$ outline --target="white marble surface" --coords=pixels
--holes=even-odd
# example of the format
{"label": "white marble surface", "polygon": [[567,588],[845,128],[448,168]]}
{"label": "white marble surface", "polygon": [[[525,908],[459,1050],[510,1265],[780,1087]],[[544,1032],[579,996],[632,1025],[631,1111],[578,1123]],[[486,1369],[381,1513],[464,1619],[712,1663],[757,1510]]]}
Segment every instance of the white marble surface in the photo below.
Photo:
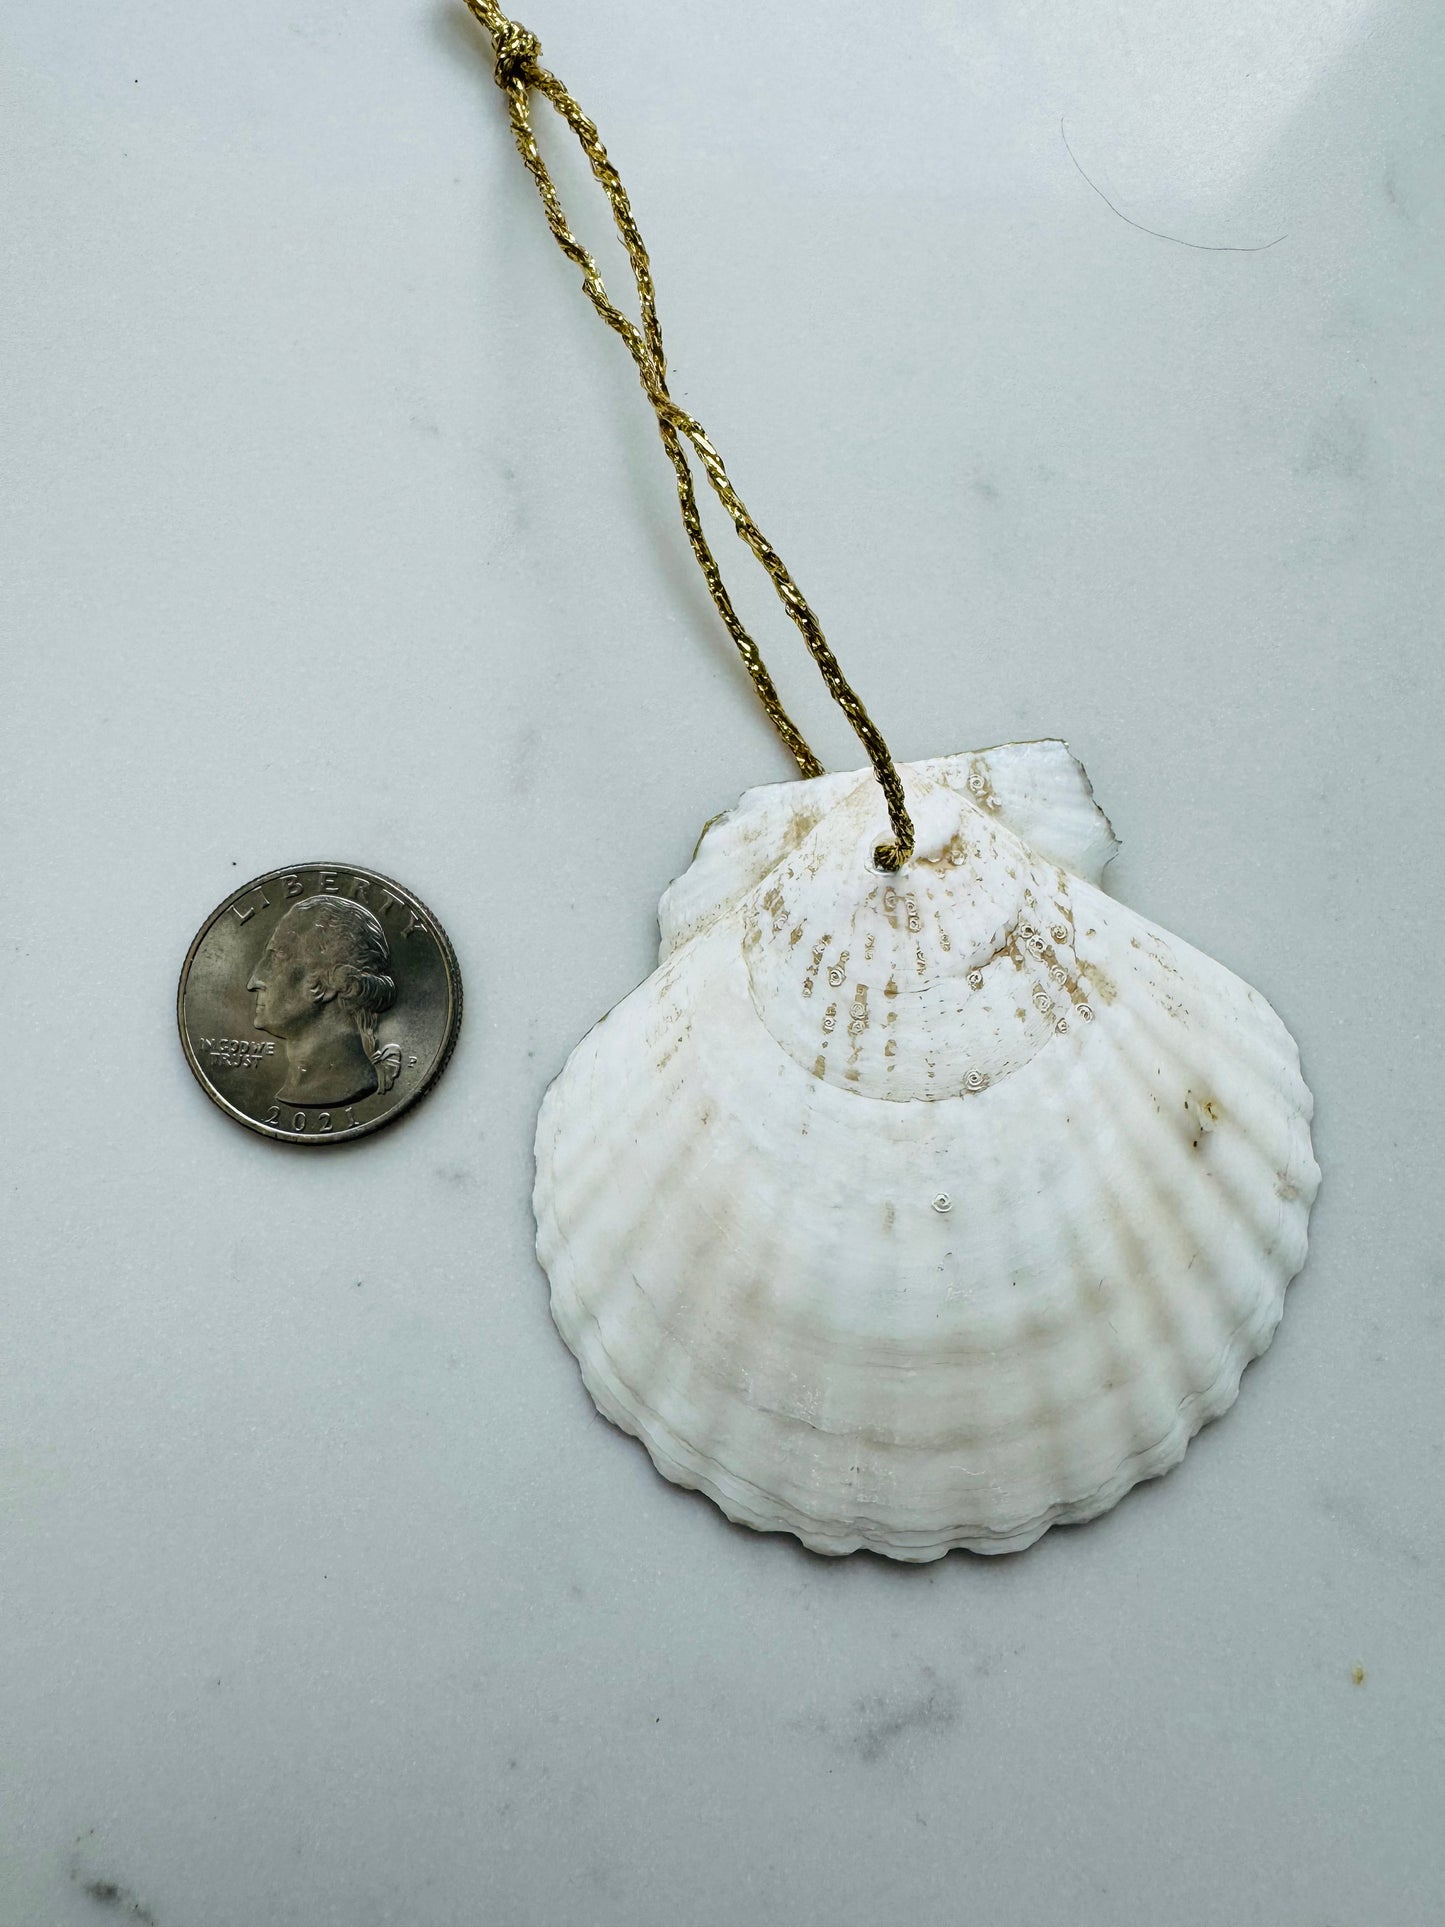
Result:
{"label": "white marble surface", "polygon": [[[787,768],[694,578],[645,404],[544,231],[475,36],[455,0],[259,0],[247,8],[78,0],[0,17],[4,936],[0,1916],[7,1927],[878,1927],[1409,1927],[1441,1919],[1439,1021],[1442,16],[1434,0],[1125,0],[1108,8],[969,3],[690,6],[537,0],[528,23],[604,129],[655,255],[680,396],[708,424],[902,757],[1058,732],[1082,755],[1126,845],[1112,888],[1264,988],[1301,1040],[1326,1180],[1279,1342],[1177,1474],[1015,1560],[832,1564],[731,1528],[594,1416],[548,1317],[527,1202],[535,1105],[573,1040],[649,967],[655,901],[708,815]],[[195,925],[236,878],[326,852],[403,877],[449,924],[471,1005],[454,1067],[406,1125],[340,1156],[294,1157],[231,1126],[195,1089],[172,1036],[173,978]],[[785,686],[836,768],[858,759],[735,542],[723,546]]]}

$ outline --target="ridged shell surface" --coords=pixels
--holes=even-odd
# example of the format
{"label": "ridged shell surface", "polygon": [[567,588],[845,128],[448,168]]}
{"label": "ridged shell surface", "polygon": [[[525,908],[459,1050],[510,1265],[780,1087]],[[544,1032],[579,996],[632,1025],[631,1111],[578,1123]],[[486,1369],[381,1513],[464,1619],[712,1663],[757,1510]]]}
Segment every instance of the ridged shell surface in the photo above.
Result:
{"label": "ridged shell surface", "polygon": [[1318,1183],[1296,1046],[1264,998],[1217,963],[1106,897],[1098,881],[1116,844],[1081,769],[1061,742],[1018,744],[902,768],[918,850],[897,876],[873,870],[881,798],[870,771],[756,789],[706,830],[691,868],[663,897],[659,969],[585,1037],[546,1096],[538,1125],[535,1207],[555,1319],[601,1412],[643,1442],[666,1477],[709,1494],[732,1519],[837,1554],[865,1547],[904,1560],[1024,1548],[1054,1523],[1087,1520],[1180,1459],[1192,1434],[1233,1402],[1244,1366],[1268,1345],[1305,1252],[1307,1217]]}

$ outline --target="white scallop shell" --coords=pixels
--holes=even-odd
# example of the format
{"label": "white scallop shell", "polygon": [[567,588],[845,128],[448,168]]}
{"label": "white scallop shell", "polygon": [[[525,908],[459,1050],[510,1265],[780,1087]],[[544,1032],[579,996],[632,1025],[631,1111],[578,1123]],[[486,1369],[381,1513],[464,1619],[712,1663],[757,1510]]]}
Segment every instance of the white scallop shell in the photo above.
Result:
{"label": "white scallop shell", "polygon": [[1235,1399],[1243,1367],[1269,1344],[1305,1247],[1317,1177],[1296,1046],[1265,999],[1216,963],[1106,897],[1097,885],[1115,839],[1066,746],[1047,741],[940,759],[901,770],[918,834],[917,854],[895,878],[870,867],[883,821],[871,771],[756,789],[705,831],[692,866],[662,899],[660,967],[582,1040],[544,1100],[537,1133],[538,1253],[551,1281],[553,1315],[601,1412],[643,1441],[667,1478],[708,1493],[732,1519],[837,1554],[863,1547],[906,1560],[1026,1547],[1054,1523],[1087,1520],[1180,1459],[1192,1434]]}

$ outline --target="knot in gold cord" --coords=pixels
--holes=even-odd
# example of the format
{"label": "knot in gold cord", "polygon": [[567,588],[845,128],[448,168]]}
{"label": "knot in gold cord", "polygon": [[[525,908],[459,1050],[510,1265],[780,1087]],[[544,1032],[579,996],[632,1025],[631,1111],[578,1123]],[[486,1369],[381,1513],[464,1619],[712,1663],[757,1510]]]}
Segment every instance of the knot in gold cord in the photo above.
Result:
{"label": "knot in gold cord", "polygon": [[529,29],[515,21],[503,18],[494,29],[494,74],[497,84],[504,89],[509,89],[514,81],[530,82],[534,78],[541,51],[540,41]]}

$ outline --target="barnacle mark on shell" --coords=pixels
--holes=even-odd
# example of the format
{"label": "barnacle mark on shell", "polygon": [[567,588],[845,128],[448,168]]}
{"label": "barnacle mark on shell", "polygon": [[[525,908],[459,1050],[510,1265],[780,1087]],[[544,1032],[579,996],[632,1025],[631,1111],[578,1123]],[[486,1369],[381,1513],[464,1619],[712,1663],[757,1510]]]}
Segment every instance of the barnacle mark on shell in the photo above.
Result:
{"label": "barnacle mark on shell", "polygon": [[661,908],[663,966],[580,1043],[544,1101],[537,1137],[538,1251],[551,1280],[553,1314],[601,1411],[644,1442],[665,1476],[708,1493],[731,1517],[835,1554],[866,1546],[902,1560],[1024,1547],[1053,1524],[1087,1519],[1178,1460],[1196,1428],[1228,1407],[1245,1364],[1268,1343],[1304,1249],[1318,1174],[1309,1145],[1310,1102],[1292,1041],[1265,1000],[1222,967],[1108,899],[1097,886],[1114,841],[1081,770],[1060,744],[1028,744],[909,766],[901,771],[919,837],[916,858],[892,878],[871,870],[880,802],[870,771],[754,790],[712,826]]}

